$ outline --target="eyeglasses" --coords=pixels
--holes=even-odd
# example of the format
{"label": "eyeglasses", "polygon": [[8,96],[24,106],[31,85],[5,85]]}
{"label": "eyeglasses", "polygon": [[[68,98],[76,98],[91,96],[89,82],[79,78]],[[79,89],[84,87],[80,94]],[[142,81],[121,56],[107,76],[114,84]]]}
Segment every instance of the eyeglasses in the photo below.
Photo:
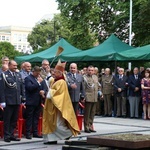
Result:
{"label": "eyeglasses", "polygon": [[119,70],[119,72],[123,72],[123,70]]}

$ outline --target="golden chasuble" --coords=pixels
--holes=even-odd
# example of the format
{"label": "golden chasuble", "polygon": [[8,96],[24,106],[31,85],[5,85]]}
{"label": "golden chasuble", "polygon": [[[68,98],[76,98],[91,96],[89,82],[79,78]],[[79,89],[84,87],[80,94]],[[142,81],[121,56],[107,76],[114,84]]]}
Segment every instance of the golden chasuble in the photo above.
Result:
{"label": "golden chasuble", "polygon": [[56,128],[57,120],[57,111],[60,111],[62,115],[62,116],[66,121],[67,124],[71,131],[72,131],[73,135],[78,135],[79,131],[79,129],[76,117],[68,91],[68,89],[67,85],[65,81],[61,79],[61,80],[56,81],[51,87],[50,91],[51,99],[46,99],[45,104],[45,105],[43,113],[43,134],[49,134],[54,132]]}

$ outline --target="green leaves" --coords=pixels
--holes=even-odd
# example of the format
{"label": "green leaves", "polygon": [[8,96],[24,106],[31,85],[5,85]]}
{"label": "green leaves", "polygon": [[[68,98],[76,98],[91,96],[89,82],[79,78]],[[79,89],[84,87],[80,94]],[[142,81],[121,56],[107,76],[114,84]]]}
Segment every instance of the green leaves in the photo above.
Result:
{"label": "green leaves", "polygon": [[22,54],[20,53],[14,49],[14,46],[8,42],[0,42],[0,57],[3,58],[1,57],[6,56],[10,58],[10,59],[14,59],[17,55],[18,56]]}

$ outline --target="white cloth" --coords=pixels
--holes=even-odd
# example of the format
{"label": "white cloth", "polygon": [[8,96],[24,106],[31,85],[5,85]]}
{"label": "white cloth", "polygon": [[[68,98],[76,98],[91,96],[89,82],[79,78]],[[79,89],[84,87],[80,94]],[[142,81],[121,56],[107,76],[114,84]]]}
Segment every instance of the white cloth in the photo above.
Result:
{"label": "white cloth", "polygon": [[1,107],[4,108],[6,107],[6,103],[4,102],[2,103],[0,103]]}
{"label": "white cloth", "polygon": [[138,79],[138,75],[135,75],[135,79]]}
{"label": "white cloth", "polygon": [[50,134],[43,135],[43,138],[44,142],[49,142],[54,141],[63,140],[67,138],[72,136],[72,133],[70,129],[66,126],[65,119],[61,117],[63,116],[61,114],[58,110],[57,112],[57,124],[56,131]]}

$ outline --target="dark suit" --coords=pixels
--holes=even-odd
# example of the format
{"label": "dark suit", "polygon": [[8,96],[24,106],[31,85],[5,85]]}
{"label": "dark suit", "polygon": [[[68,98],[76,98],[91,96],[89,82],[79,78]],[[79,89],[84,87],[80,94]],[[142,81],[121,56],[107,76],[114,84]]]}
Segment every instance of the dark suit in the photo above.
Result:
{"label": "dark suit", "polygon": [[[129,95],[130,111],[130,117],[137,117],[138,119],[139,115],[139,105],[141,94],[141,77],[142,76],[138,75],[137,80],[134,74],[132,75],[130,75],[128,79],[129,89]],[[137,87],[140,89],[137,91],[135,91],[136,86]]]}
{"label": "dark suit", "polygon": [[[76,76],[74,79],[72,73],[69,72],[66,76],[67,77],[68,87],[69,93],[71,98],[75,113],[77,113],[79,105],[78,107],[78,104],[80,99],[80,95],[84,96],[85,94],[84,90],[83,79],[82,75],[81,75],[77,73],[76,72]],[[75,84],[74,83],[76,84],[77,88],[75,89],[71,88],[71,84]]]}
{"label": "dark suit", "polygon": [[[124,76],[120,79],[119,80],[119,75],[118,75],[114,77],[114,91],[116,96],[117,102],[117,116],[124,116],[125,118],[126,114],[126,105],[127,89],[127,78],[128,80],[127,76],[123,75]],[[118,88],[121,88],[121,92],[118,92]]]}
{"label": "dark suit", "polygon": [[35,77],[31,74],[25,78],[25,85],[26,101],[26,109],[25,113],[26,119],[26,135],[30,135],[32,129],[34,135],[37,135],[38,129],[38,121],[41,110],[41,106],[42,98],[40,94],[39,95],[40,90],[44,89],[43,88],[42,85],[38,83]]}
{"label": "dark suit", "polygon": [[10,71],[9,70],[0,75],[0,81],[0,101],[1,103],[4,102],[6,103],[6,107],[4,109],[4,139],[8,138],[13,137],[15,127],[16,127],[18,116],[19,105],[21,104],[21,95],[24,99],[25,96],[23,83],[21,78],[20,74],[16,72],[14,77]]}

